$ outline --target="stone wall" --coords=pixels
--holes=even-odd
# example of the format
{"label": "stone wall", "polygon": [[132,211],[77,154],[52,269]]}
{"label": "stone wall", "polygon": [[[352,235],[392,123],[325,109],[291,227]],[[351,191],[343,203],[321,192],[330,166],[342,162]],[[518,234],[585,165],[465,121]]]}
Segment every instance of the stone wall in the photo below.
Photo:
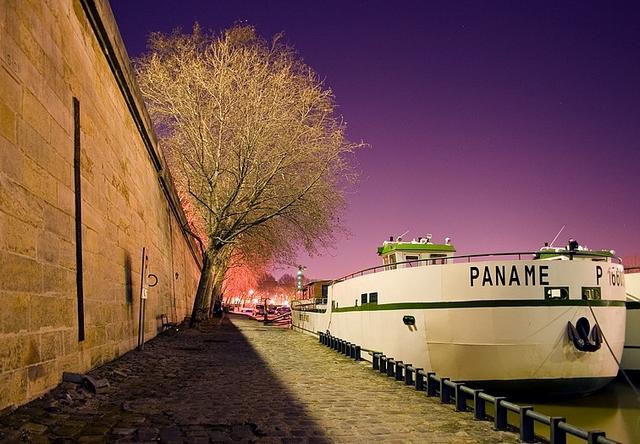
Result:
{"label": "stone wall", "polygon": [[[158,333],[160,313],[166,313],[170,320],[181,320],[188,315],[199,276],[199,257],[192,241],[181,229],[186,220],[180,209],[129,66],[129,62],[107,0],[0,0],[0,409],[24,403],[59,384],[63,371],[82,372],[108,361],[137,346],[142,247],[148,248],[149,272],[158,276],[159,284],[149,290],[145,333],[148,339]],[[79,102],[82,249],[85,340],[79,341],[76,242],[76,189],[74,183],[74,96]]]}

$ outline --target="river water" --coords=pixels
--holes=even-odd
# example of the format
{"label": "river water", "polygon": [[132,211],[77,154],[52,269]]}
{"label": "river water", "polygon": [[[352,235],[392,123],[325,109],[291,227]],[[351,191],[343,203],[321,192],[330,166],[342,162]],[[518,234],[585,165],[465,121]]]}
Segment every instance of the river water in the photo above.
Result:
{"label": "river water", "polygon": [[[640,400],[634,391],[624,379],[618,378],[603,389],[587,397],[569,400],[539,403],[533,403],[536,411],[551,416],[565,416],[568,423],[587,430],[593,430],[597,429],[605,431],[609,438],[625,443],[640,443]],[[536,434],[548,437],[548,426],[536,425]],[[568,443],[584,443],[584,440],[568,439]],[[634,379],[633,381],[636,387],[640,387],[640,380]],[[522,405],[526,404],[526,400],[519,400],[518,404]]]}

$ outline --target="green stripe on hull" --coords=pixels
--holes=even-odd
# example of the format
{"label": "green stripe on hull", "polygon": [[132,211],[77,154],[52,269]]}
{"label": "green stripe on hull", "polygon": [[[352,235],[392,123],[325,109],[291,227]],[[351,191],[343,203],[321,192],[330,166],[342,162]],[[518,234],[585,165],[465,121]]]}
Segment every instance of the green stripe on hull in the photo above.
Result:
{"label": "green stripe on hull", "polygon": [[640,310],[640,302],[632,301],[627,301],[626,304],[626,308],[630,310]]}
{"label": "green stripe on hull", "polygon": [[460,308],[479,308],[514,307],[533,307],[582,306],[603,307],[601,306],[625,307],[625,301],[603,300],[593,300],[589,301],[583,300],[474,300],[472,301],[423,302],[411,302],[380,304],[365,304],[360,306],[340,307],[332,309],[335,312],[368,311],[389,310],[437,309]]}

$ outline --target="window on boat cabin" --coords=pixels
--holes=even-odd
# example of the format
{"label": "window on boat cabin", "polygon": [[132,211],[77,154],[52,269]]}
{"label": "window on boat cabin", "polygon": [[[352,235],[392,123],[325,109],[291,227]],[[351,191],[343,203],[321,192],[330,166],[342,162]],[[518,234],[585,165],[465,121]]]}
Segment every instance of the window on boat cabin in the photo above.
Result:
{"label": "window on boat cabin", "polygon": [[[412,255],[408,255],[404,257],[406,261],[417,261],[419,260],[419,256]],[[405,265],[408,267],[415,267],[421,264],[418,263],[416,262],[411,262]]]}
{"label": "window on boat cabin", "polygon": [[389,255],[389,265],[390,263],[389,269],[396,269],[396,257],[395,253]]}
{"label": "window on boat cabin", "polygon": [[582,287],[582,299],[585,300],[601,300],[601,291],[600,287]]}
{"label": "window on boat cabin", "polygon": [[545,287],[544,290],[545,299],[550,300],[564,300],[569,299],[569,287]]}
{"label": "window on boat cabin", "polygon": [[[430,259],[433,259],[430,261],[428,261],[432,264],[445,264],[447,255],[445,254],[435,253],[430,255]],[[443,258],[441,259],[434,259],[436,258]]]}
{"label": "window on boat cabin", "polygon": [[369,303],[372,304],[377,304],[378,302],[378,293],[376,292],[371,292],[373,293],[369,293]]}
{"label": "window on boat cabin", "polygon": [[323,299],[326,301],[328,297],[328,291],[329,285],[327,284],[323,285],[322,284],[321,294]]}
{"label": "window on boat cabin", "polygon": [[368,303],[367,296],[368,296],[367,293],[363,293],[365,294],[361,294],[361,304],[363,305]]}

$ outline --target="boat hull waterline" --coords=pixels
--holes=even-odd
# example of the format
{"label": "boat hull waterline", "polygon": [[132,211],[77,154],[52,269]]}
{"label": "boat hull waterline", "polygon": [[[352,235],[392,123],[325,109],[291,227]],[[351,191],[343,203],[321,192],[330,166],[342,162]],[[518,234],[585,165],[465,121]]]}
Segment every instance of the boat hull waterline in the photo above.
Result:
{"label": "boat hull waterline", "polygon": [[[362,346],[364,359],[371,359],[366,351],[382,352],[387,356],[452,379],[507,392],[545,391],[548,396],[582,394],[597,390],[616,376],[623,349],[625,330],[625,291],[622,265],[609,262],[585,260],[534,260],[530,261],[498,261],[403,267],[357,277],[330,285],[325,306],[300,304],[292,310],[293,328],[305,332],[325,332]],[[591,329],[597,324],[607,342],[594,352],[579,351],[566,333],[568,324],[577,325],[579,318],[586,318]],[[586,289],[599,288],[599,299],[582,299]],[[378,302],[362,304],[373,292]],[[550,290],[562,289],[559,297],[550,297]]]}

